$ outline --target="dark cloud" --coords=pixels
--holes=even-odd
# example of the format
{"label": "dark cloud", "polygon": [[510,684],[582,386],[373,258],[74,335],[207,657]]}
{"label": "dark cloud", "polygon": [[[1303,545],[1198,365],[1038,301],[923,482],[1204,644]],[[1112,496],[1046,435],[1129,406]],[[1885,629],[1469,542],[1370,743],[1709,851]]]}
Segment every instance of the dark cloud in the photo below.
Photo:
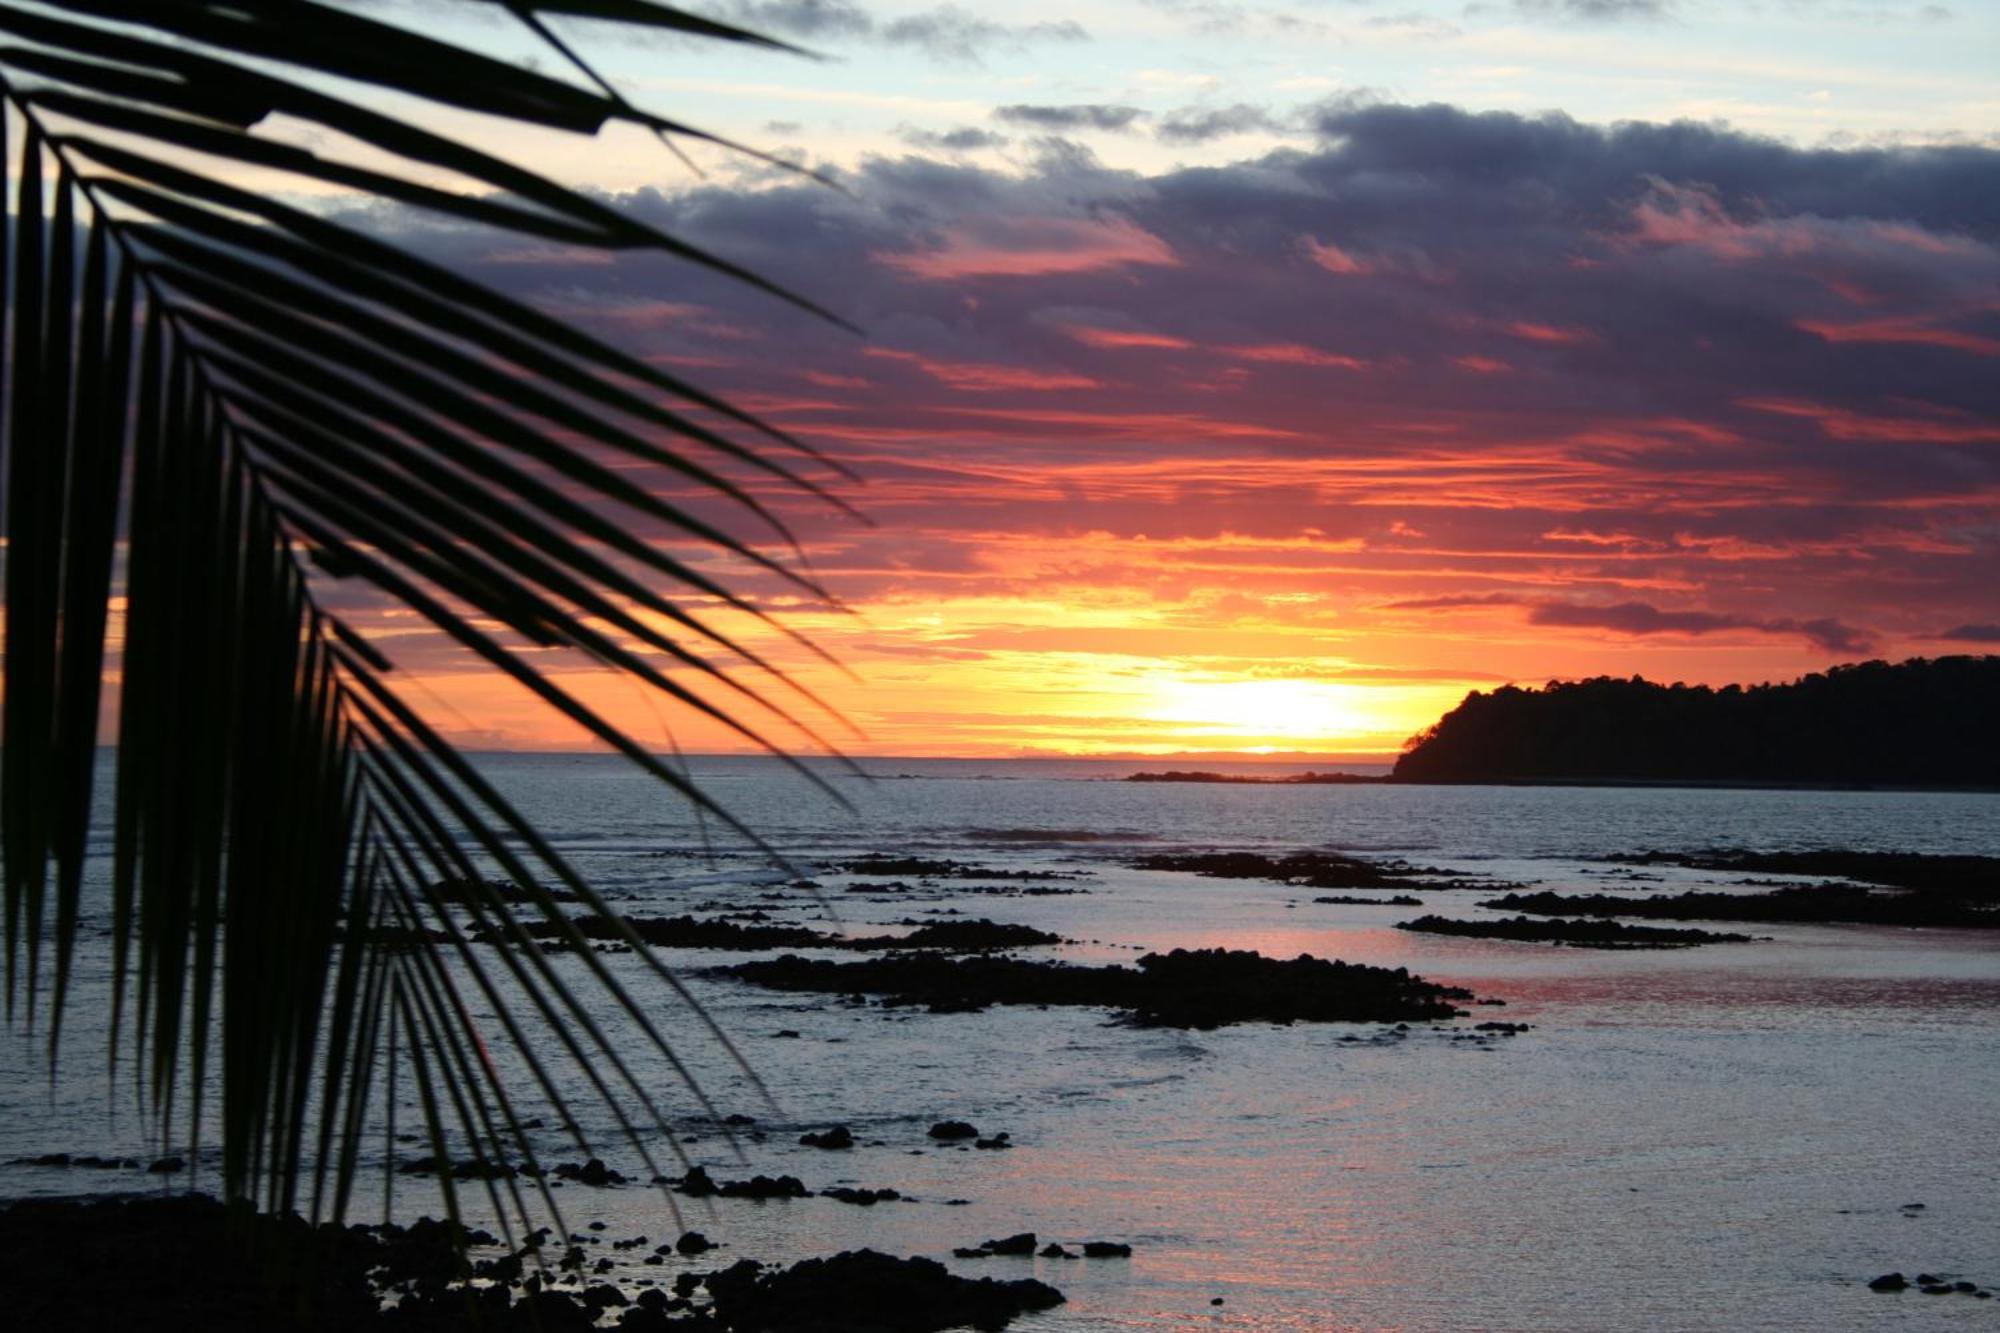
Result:
{"label": "dark cloud", "polygon": [[898,131],[899,137],[905,142],[915,147],[961,152],[1006,146],[1011,140],[1007,136],[977,127],[960,127],[948,131],[936,132],[905,126]]}
{"label": "dark cloud", "polygon": [[1276,130],[1280,126],[1265,109],[1247,104],[1239,103],[1227,107],[1211,108],[1184,108],[1168,113],[1155,127],[1155,135],[1163,141],[1177,143],[1200,143],[1227,136],[1251,132]]}
{"label": "dark cloud", "polygon": [[1016,47],[1035,42],[1074,42],[1087,40],[1088,33],[1073,20],[1015,26],[999,23],[955,6],[947,5],[931,11],[897,19],[880,27],[882,38],[889,43],[913,46],[944,59],[975,60],[982,49],[997,45]]}
{"label": "dark cloud", "polygon": [[1461,608],[1519,604],[1521,599],[1513,595],[1496,593],[1492,594],[1471,594],[1402,599],[1383,604],[1379,609],[1386,610],[1415,611],[1448,610]]}
{"label": "dark cloud", "polygon": [[1966,623],[1944,631],[1936,637],[1950,641],[1987,644],[2000,644],[2000,624],[1988,623]]}
{"label": "dark cloud", "polygon": [[952,4],[882,22],[852,0],[731,0],[721,11],[722,16],[753,30],[807,41],[866,40],[915,48],[941,60],[974,61],[991,48],[1016,49],[1038,42],[1073,42],[1087,40],[1088,33],[1074,20],[1009,25]]}
{"label": "dark cloud", "polygon": [[992,113],[995,118],[1008,123],[1056,131],[1095,130],[1125,133],[1135,128],[1136,123],[1147,118],[1149,113],[1137,107],[1107,104],[1013,104],[996,107]]}
{"label": "dark cloud", "polygon": [[1314,109],[1315,142],[1223,165],[1144,173],[1111,169],[1072,144],[1046,143],[1005,171],[916,152],[867,160],[832,190],[806,182],[629,193],[614,205],[801,291],[870,331],[865,342],[739,285],[659,255],[588,266],[546,247],[484,251],[470,234],[439,229],[424,243],[509,289],[554,305],[859,459],[874,480],[865,499],[887,528],[916,526],[930,554],[890,559],[860,540],[827,566],[869,589],[921,587],[922,566],[1029,591],[1055,575],[1009,555],[952,561],[996,533],[1099,534],[1095,547],[1053,565],[1065,577],[1178,588],[1242,587],[1375,613],[1514,606],[1548,632],[1589,631],[1849,653],[1877,637],[1910,652],[1936,642],[1938,625],[1990,630],[2000,471],[2000,151],[1976,147],[1806,149],[1708,124],[1618,124],[1345,100]]}
{"label": "dark cloud", "polygon": [[1575,628],[1599,628],[1636,636],[1663,634],[1696,636],[1734,630],[1800,636],[1817,648],[1836,653],[1868,652],[1874,641],[1873,634],[1827,617],[1804,621],[1788,618],[1763,619],[1693,610],[1664,610],[1640,601],[1596,606],[1547,601],[1533,606],[1528,615],[1529,624]]}
{"label": "dark cloud", "polygon": [[851,0],[732,0],[720,10],[728,19],[754,31],[810,40],[870,36],[876,31],[872,15]]}

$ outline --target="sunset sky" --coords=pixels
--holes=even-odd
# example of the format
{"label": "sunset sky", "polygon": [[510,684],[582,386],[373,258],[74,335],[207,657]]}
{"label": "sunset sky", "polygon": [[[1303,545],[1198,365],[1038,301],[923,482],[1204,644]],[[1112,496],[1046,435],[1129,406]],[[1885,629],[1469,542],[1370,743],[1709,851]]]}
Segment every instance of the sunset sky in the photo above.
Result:
{"label": "sunset sky", "polygon": [[[1779,679],[1859,658],[1997,651],[2000,617],[2000,5],[1869,0],[1393,0],[1263,5],[1164,0],[966,7],[836,0],[743,0],[697,7],[822,52],[824,59],[564,28],[637,102],[820,168],[838,189],[710,148],[690,149],[700,175],[644,136],[520,138],[510,146],[539,168],[776,279],[866,330],[860,338],[747,288],[658,255],[615,260],[379,214],[376,226],[760,411],[861,475],[839,487],[872,527],[801,497],[783,500],[812,567],[848,611],[806,605],[774,580],[744,582],[851,671],[852,679],[758,633],[860,730],[832,733],[855,754],[1392,752],[1471,689],[1605,673],[1714,683]],[[576,736],[399,619],[357,611],[458,739],[479,745],[568,746]],[[646,741],[733,748],[617,679],[549,663]],[[465,8],[437,10],[457,36],[528,55],[529,44]]]}

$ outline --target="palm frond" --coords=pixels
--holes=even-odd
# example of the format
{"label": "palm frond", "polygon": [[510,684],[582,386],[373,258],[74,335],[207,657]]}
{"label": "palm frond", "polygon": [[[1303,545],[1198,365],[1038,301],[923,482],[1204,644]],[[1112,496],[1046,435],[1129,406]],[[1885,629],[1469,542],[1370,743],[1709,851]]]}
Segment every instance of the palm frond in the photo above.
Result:
{"label": "palm frond", "polygon": [[[605,249],[659,251],[832,316],[747,270],[481,148],[346,97],[349,84],[579,135],[622,120],[664,136],[724,140],[631,106],[550,27],[548,16],[649,25],[696,39],[783,44],[644,0],[493,0],[576,65],[588,87],[310,0],[0,1],[0,157],[17,183],[0,255],[0,515],[6,542],[6,681],[0,716],[0,850],[4,850],[7,1004],[48,1025],[53,1068],[85,897],[102,889],[113,937],[111,1060],[129,1048],[138,1091],[167,1140],[219,1118],[222,1188],[271,1208],[345,1214],[369,1136],[394,1109],[398,1071],[413,1081],[438,1161],[535,1164],[516,1097],[544,1099],[581,1149],[591,1148],[564,1074],[537,1049],[560,1050],[646,1161],[675,1147],[666,1114],[625,1047],[523,927],[523,909],[550,923],[629,1026],[701,1096],[651,1006],[590,950],[551,886],[607,919],[712,1037],[727,1040],[573,868],[399,693],[393,662],[324,602],[327,580],[355,580],[405,608],[740,835],[756,838],[693,783],[540,669],[530,648],[570,648],[780,755],[794,736],[823,749],[821,699],[692,600],[792,633],[675,546],[690,543],[832,604],[752,477],[851,513],[813,469],[845,475],[803,442],[673,375],[357,229],[238,183],[245,171],[273,172],[501,232]],[[86,876],[103,682],[117,682],[109,873]],[[372,153],[364,166],[259,133],[273,114],[333,131]],[[761,539],[704,516],[606,459],[637,463],[740,514]],[[475,995],[522,1060],[525,1087],[505,1086],[473,1016]],[[526,1219],[534,1205],[509,1174],[480,1170],[492,1211]],[[480,864],[497,865],[522,893],[492,887]],[[438,1174],[454,1217],[459,1204],[448,1166]],[[471,934],[514,942],[477,951]]]}

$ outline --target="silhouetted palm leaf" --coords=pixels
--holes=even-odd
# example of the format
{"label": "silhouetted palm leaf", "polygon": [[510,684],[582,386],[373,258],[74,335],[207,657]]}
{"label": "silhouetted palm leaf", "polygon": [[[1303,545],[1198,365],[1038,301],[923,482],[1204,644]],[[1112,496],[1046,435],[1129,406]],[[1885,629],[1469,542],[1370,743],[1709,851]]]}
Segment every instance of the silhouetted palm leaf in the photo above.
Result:
{"label": "silhouetted palm leaf", "polygon": [[[641,1150],[671,1141],[662,1113],[614,1038],[536,947],[474,857],[500,865],[655,1051],[676,1060],[666,1033],[569,924],[549,885],[618,921],[548,843],[397,694],[392,664],[315,596],[326,576],[371,584],[708,812],[747,833],[683,777],[555,682],[507,640],[576,649],[767,747],[766,725],[804,729],[818,702],[747,646],[674,600],[684,593],[762,618],[756,604],[632,529],[655,524],[823,596],[799,569],[636,481],[605,454],[663,469],[788,541],[782,523],[726,469],[743,467],[838,505],[797,467],[826,463],[798,441],[667,373],[391,245],[229,179],[243,168],[281,171],[367,197],[566,245],[663,251],[813,308],[738,267],[491,154],[329,91],[353,82],[517,122],[586,134],[623,120],[663,135],[710,136],[634,108],[583,66],[542,15],[606,18],[718,41],[775,42],[642,0],[497,2],[595,85],[571,84],[358,14],[302,0],[70,0],[44,5],[0,4],[0,152],[17,184],[1,271],[7,658],[0,779],[9,1008],[47,1003],[53,1062],[82,902],[109,608],[123,596],[110,898],[114,955],[113,1055],[129,1033],[163,1136],[179,1103],[197,1134],[208,1073],[219,1073],[223,1188],[279,1209],[344,1212],[362,1148],[400,1065],[414,1078],[438,1159],[534,1162],[534,1152],[470,1017],[473,999],[495,1012],[538,1091],[584,1148],[590,1146],[541,1047],[560,1047]],[[272,114],[326,128],[374,150],[367,168],[258,134]],[[508,1179],[487,1185],[497,1212],[527,1207]],[[519,941],[475,954],[464,926]],[[414,179],[439,167],[464,181],[456,192]],[[625,930],[659,981],[675,982]]]}

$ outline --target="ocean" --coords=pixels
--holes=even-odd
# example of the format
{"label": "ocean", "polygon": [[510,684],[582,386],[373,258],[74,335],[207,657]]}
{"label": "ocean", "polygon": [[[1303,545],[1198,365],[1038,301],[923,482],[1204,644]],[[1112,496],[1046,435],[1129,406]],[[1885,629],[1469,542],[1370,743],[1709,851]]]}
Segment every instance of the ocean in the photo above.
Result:
{"label": "ocean", "polygon": [[[657,1189],[566,1186],[560,1196],[572,1231],[598,1220],[617,1281],[661,1280],[749,1257],[779,1262],[861,1246],[944,1259],[967,1275],[1041,1277],[1069,1299],[1015,1329],[1694,1330],[2000,1327],[2000,1301],[1870,1293],[1865,1281],[1891,1269],[2000,1283],[2000,932],[1809,925],[1733,927],[1768,939],[1688,950],[1611,952],[1397,931],[1412,915],[1485,916],[1477,891],[1414,889],[1423,908],[1321,904],[1316,890],[1131,867],[1136,856],[1194,849],[1330,850],[1569,892],[1734,887],[1743,875],[1608,862],[1619,853],[1732,847],[2000,854],[2000,795],[1683,789],[1132,784],[1118,778],[1189,762],[868,760],[871,779],[825,774],[845,805],[762,758],[694,758],[694,776],[790,864],[736,841],[611,756],[493,754],[481,766],[623,910],[634,915],[761,911],[775,922],[872,935],[958,914],[1036,925],[1072,942],[1031,952],[1072,962],[1129,962],[1151,949],[1224,947],[1397,966],[1507,1002],[1446,1025],[1241,1024],[1204,1032],[1127,1026],[1102,1009],[1010,1007],[945,1014],[760,990],[706,971],[745,956],[669,949],[665,957],[754,1073],[754,1079],[661,987],[656,1016],[718,1109],[757,1119],[732,1150],[668,1068],[639,1056],[641,1075],[718,1180],[789,1172],[811,1187],[893,1188],[909,1198],[862,1207],[829,1199],[679,1201],[678,1221]],[[16,1032],[0,1043],[0,1161],[53,1152],[147,1155],[145,1125],[106,1088],[91,1041],[103,1020],[106,960],[86,948],[60,1081],[50,1085],[39,1040]],[[825,864],[868,853],[946,858],[1004,872],[1062,872],[1066,894],[994,895],[949,878],[885,892]],[[951,1249],[1025,1231],[1070,1246],[1093,1238],[1131,1244],[1130,1259],[949,1258]],[[0,1166],[0,1196],[157,1188],[144,1174]],[[1005,1152],[938,1144],[924,1131],[947,1117],[1011,1136]],[[697,1259],[641,1260],[685,1225],[727,1246]],[[644,1177],[608,1114],[585,1123],[608,1165]],[[394,1216],[436,1211],[435,1186],[408,1176],[395,1182]],[[801,1133],[847,1124],[857,1146],[835,1153],[799,1145]],[[1506,1040],[1458,1040],[1473,1023],[1497,1019],[1533,1027]],[[380,1147],[355,1212],[382,1211]],[[539,1147],[553,1161],[577,1158],[553,1130]],[[609,1241],[644,1233],[652,1243],[615,1253]],[[609,963],[644,985],[631,958]]]}

